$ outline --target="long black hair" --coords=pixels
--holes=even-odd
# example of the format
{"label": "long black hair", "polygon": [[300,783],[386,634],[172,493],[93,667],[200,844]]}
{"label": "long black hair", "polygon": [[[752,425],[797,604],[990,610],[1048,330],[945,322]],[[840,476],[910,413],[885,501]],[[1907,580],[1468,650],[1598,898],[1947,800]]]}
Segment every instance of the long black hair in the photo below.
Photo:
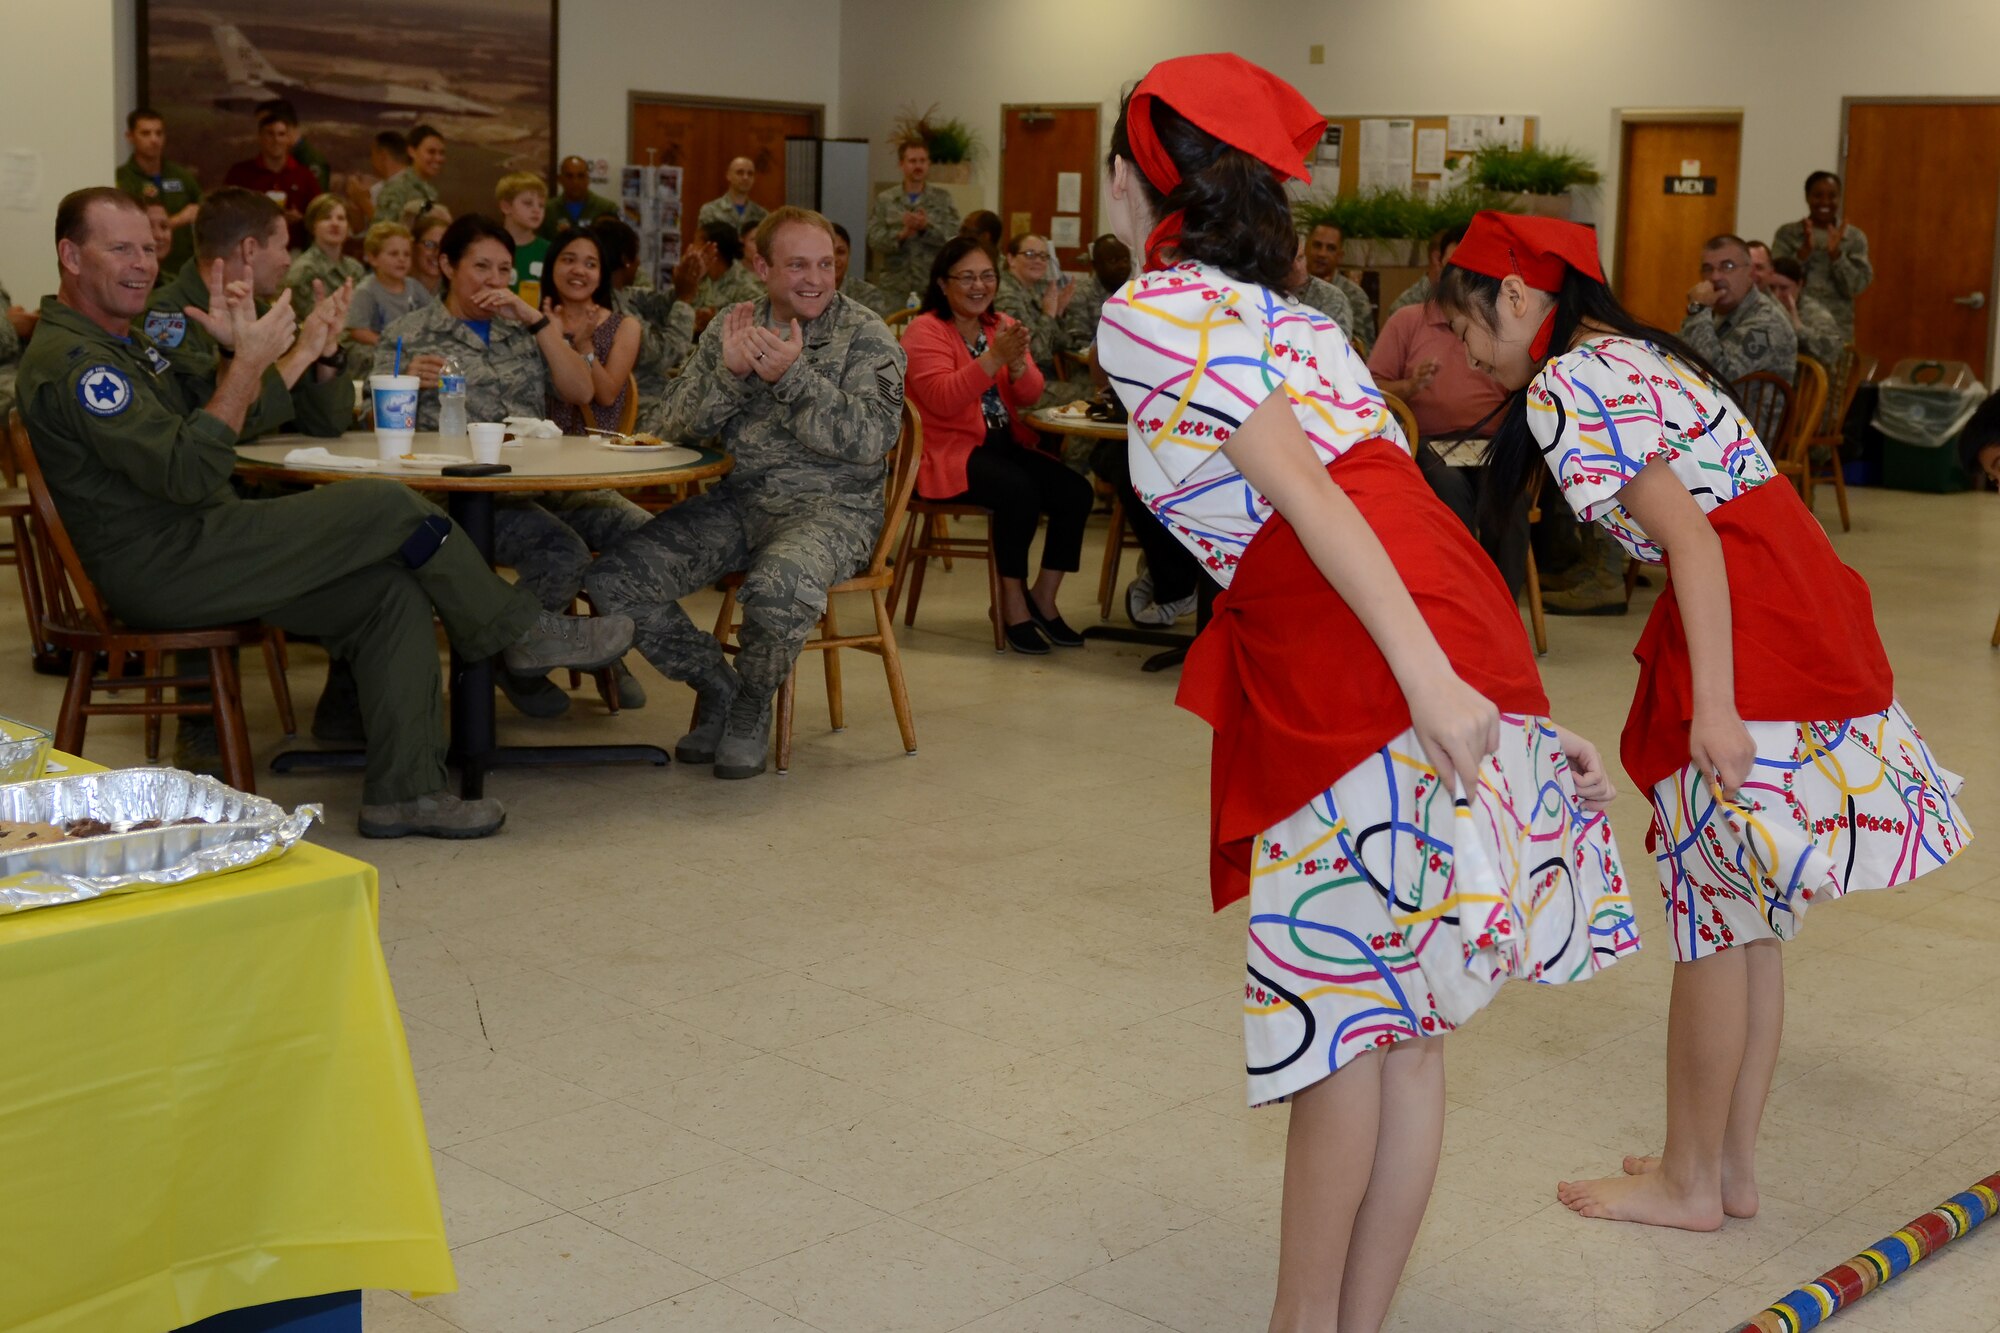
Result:
{"label": "long black hair", "polygon": [[1212,265],[1239,281],[1283,291],[1300,244],[1290,202],[1271,167],[1209,134],[1157,99],[1151,101],[1152,126],[1161,146],[1181,175],[1181,182],[1164,195],[1138,170],[1128,134],[1129,93],[1113,130],[1107,160],[1126,158],[1157,219],[1177,210],[1183,214],[1182,233],[1175,246],[1178,258]]}
{"label": "long black hair", "polygon": [[604,238],[592,227],[574,227],[560,234],[545,255],[542,280],[544,289],[558,302],[562,299],[554,285],[556,260],[564,251],[580,244],[587,244],[596,252],[600,272],[591,299],[593,303],[607,310],[614,310],[613,270],[621,265],[608,253]]}
{"label": "long black hair", "polygon": [[[1626,310],[1606,284],[1569,268],[1557,293],[1550,343],[1551,355],[1559,355],[1586,324],[1651,344],[1701,376],[1711,389],[1734,402],[1729,382],[1679,336],[1650,325]],[[1541,463],[1540,450],[1527,423],[1527,396],[1525,387],[1511,397],[1488,451],[1482,502],[1485,522],[1506,524],[1515,501]],[[1497,302],[1503,280],[1446,263],[1433,298],[1446,314],[1460,314],[1489,328],[1497,327]]]}

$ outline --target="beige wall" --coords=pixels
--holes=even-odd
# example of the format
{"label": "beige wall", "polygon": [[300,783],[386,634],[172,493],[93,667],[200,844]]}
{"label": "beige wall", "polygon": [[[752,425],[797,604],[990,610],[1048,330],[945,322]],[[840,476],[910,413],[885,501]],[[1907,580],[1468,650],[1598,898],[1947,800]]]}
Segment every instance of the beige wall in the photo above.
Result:
{"label": "beige wall", "polygon": [[[1104,102],[1107,137],[1123,89],[1161,57],[1204,50],[1233,50],[1292,80],[1327,114],[1516,113],[1539,115],[1544,139],[1582,149],[1611,176],[1617,167],[1616,108],[1730,108],[1744,112],[1741,228],[1760,237],[1803,212],[1802,183],[1807,171],[1836,167],[1842,95],[2000,95],[2000,3],[1984,0],[1687,0],[1662,8],[1626,0],[1593,6],[1493,0],[1011,0],[1003,6],[952,0],[843,0],[842,122],[849,134],[881,139],[899,108],[932,104],[973,124],[996,153],[1002,102]],[[991,161],[979,173],[989,205],[996,191]],[[1326,64],[1307,64],[1308,45],[1326,46]],[[894,174],[888,153],[878,149],[876,175]],[[1615,182],[1607,178],[1602,200],[1615,200]]]}

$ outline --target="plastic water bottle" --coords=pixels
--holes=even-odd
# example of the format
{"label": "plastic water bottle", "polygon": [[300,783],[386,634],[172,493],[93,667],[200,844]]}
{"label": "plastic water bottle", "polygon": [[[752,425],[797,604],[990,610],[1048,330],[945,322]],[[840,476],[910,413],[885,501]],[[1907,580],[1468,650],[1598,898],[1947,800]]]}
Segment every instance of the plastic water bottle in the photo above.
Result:
{"label": "plastic water bottle", "polygon": [[466,438],[467,434],[466,381],[463,372],[455,358],[447,357],[440,373],[438,434],[446,440]]}

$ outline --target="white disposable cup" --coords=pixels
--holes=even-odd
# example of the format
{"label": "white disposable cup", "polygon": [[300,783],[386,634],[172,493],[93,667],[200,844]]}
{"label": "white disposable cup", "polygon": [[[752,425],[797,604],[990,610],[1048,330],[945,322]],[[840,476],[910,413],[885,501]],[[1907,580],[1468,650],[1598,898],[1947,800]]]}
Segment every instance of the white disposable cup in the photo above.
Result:
{"label": "white disposable cup", "polygon": [[475,462],[486,464],[499,463],[505,429],[504,423],[469,423],[468,429],[472,457]]}
{"label": "white disposable cup", "polygon": [[379,457],[386,461],[394,460],[411,451],[414,437],[419,381],[416,375],[373,375],[369,379]]}

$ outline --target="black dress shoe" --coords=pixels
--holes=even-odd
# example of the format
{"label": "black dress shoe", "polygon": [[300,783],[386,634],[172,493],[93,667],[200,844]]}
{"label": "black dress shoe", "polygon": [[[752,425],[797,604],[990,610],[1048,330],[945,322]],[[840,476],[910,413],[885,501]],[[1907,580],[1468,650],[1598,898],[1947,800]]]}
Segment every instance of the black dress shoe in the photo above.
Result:
{"label": "black dress shoe", "polygon": [[1068,625],[1059,614],[1046,616],[1041,613],[1031,596],[1025,599],[1032,623],[1047,637],[1048,641],[1058,647],[1075,648],[1084,646],[1085,641],[1081,634]]}
{"label": "black dress shoe", "polygon": [[1003,633],[1014,652],[1032,655],[1046,655],[1051,651],[1049,643],[1032,620],[1006,626]]}

